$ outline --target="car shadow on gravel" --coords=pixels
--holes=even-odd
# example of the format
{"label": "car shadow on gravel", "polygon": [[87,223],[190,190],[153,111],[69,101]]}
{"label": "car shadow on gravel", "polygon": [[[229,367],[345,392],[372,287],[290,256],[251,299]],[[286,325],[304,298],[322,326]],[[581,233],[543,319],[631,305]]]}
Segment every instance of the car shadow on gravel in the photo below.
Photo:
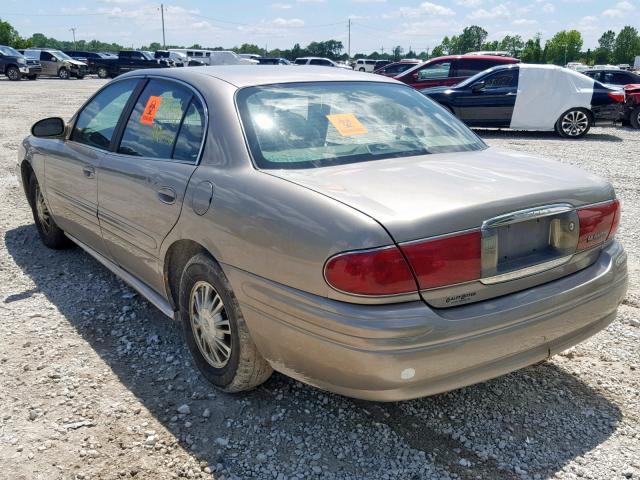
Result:
{"label": "car shadow on gravel", "polygon": [[[272,472],[262,472],[267,458],[284,476],[306,471],[305,478],[377,477],[374,468],[379,464],[399,467],[412,454],[434,471],[455,473],[459,478],[483,478],[502,479],[551,476],[570,461],[596,448],[614,432],[621,417],[620,408],[576,377],[548,362],[481,384],[422,399],[387,404],[355,400],[329,394],[277,374],[255,391],[234,396],[220,393],[205,384],[192,365],[177,324],[169,320],[79,248],[54,252],[42,247],[33,224],[6,231],[5,244],[14,261],[35,284],[35,290],[17,291],[0,301],[9,308],[35,294],[44,294],[139,402],[171,435],[160,435],[162,441],[147,445],[143,431],[134,443],[126,428],[137,423],[135,407],[119,413],[129,417],[119,425],[110,417],[95,418],[96,425],[115,422],[99,435],[112,437],[124,448],[144,448],[159,455],[181,447],[215,472],[245,478],[275,478]],[[390,478],[427,478],[418,470],[408,470]],[[122,395],[113,394],[116,398],[105,397],[100,400],[117,404]],[[178,414],[178,407],[187,403],[190,413]]]}
{"label": "car shadow on gravel", "polygon": [[539,140],[577,142],[578,145],[584,142],[623,142],[624,139],[615,135],[594,132],[593,130],[580,139],[561,138],[556,132],[524,131],[519,131],[492,129],[477,129],[473,129],[482,139],[500,139],[509,140],[507,139]]}

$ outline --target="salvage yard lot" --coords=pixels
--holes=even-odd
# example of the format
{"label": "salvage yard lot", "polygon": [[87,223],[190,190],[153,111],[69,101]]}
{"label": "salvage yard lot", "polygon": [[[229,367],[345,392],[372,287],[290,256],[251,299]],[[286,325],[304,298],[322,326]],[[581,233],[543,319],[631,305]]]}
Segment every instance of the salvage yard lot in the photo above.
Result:
{"label": "salvage yard lot", "polygon": [[552,133],[478,131],[490,145],[540,154],[576,165],[612,181],[624,208],[618,236],[629,253],[630,290],[614,324],[584,343],[544,363],[488,382],[429,398],[387,404],[358,401],[323,392],[277,374],[253,392],[233,396],[214,391],[199,377],[182,342],[180,328],[78,248],[54,253],[40,244],[25,198],[14,175],[18,145],[35,120],[49,116],[68,118],[104,81],[90,78],[83,80],[0,81],[0,411],[0,478],[14,479],[225,478],[365,478],[369,479],[474,478],[640,478],[640,165],[640,132],[620,127],[595,128],[581,141],[562,140]]}

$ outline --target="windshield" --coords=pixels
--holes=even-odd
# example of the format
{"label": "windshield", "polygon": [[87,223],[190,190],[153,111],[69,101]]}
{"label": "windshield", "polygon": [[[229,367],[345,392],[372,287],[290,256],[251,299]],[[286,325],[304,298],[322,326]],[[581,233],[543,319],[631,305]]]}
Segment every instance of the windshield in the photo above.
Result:
{"label": "windshield", "polygon": [[20,58],[24,56],[11,47],[7,46],[0,46],[0,52],[7,56],[14,56]]}
{"label": "windshield", "polygon": [[485,149],[486,145],[462,123],[436,104],[411,88],[400,85],[371,82],[324,82],[278,85],[245,88],[238,93],[237,102],[253,158],[259,168],[276,169],[309,168],[397,157]]}
{"label": "windshield", "polygon": [[60,60],[73,60],[72,58],[63,52],[58,50],[53,50],[48,52]]}

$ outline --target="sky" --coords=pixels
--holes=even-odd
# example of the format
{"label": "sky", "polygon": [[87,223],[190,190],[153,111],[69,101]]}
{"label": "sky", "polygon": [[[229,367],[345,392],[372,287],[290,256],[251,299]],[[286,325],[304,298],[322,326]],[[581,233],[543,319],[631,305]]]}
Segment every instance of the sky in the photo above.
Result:
{"label": "sky", "polygon": [[[310,42],[331,39],[341,40],[347,50],[348,40],[347,19],[351,19],[351,52],[389,51],[396,45],[419,51],[430,49],[439,44],[443,36],[459,34],[466,25],[478,24],[489,32],[489,40],[500,39],[507,35],[520,34],[525,40],[539,31],[546,40],[559,30],[575,28],[583,34],[585,49],[595,47],[601,34],[608,29],[618,31],[627,24],[640,29],[640,0],[461,0],[447,1],[357,0],[226,0],[165,0],[165,28],[167,44],[234,47],[248,42],[269,48],[290,48],[295,42],[304,46]],[[72,39],[71,28],[75,28],[76,39],[97,39],[132,47],[162,41],[160,4],[146,0],[57,0],[1,0],[0,17],[10,22],[23,37],[37,32],[59,39]]]}

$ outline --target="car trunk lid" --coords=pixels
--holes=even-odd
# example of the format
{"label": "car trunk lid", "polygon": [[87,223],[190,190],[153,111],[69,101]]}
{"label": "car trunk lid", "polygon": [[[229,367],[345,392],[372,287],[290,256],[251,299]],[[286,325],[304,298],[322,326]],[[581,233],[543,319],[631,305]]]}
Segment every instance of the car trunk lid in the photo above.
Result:
{"label": "car trunk lid", "polygon": [[[481,265],[483,281],[471,282],[463,288],[449,285],[440,286],[422,296],[434,306],[447,306],[479,300],[506,293],[505,282],[516,289],[521,285],[531,286],[531,277],[525,282],[511,272],[522,271],[529,277],[538,275],[540,282],[551,279],[548,270],[554,270],[557,276],[565,275],[585,266],[596,258],[587,254],[575,255],[579,222],[575,208],[611,200],[615,196],[611,185],[598,177],[574,167],[527,154],[490,148],[479,152],[450,153],[382,160],[322,168],[298,170],[271,170],[272,174],[342,202],[377,220],[400,246],[461,232],[481,231],[482,253]],[[454,291],[456,300],[445,302]],[[414,271],[420,270],[420,266],[413,264]]]}

